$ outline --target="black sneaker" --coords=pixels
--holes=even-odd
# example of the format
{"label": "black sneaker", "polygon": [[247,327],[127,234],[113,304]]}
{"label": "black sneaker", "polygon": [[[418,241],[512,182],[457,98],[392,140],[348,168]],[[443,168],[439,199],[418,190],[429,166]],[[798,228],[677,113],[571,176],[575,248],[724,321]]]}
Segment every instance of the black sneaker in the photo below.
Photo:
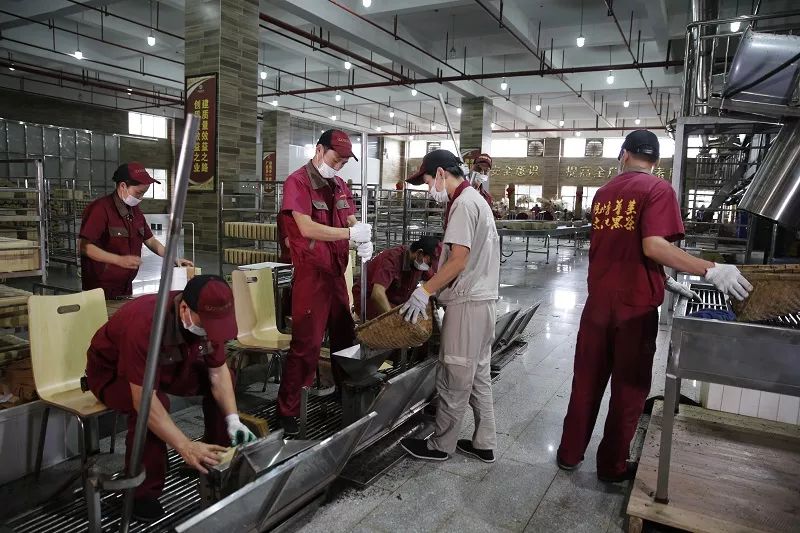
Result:
{"label": "black sneaker", "polygon": [[436,450],[429,450],[427,444],[427,440],[423,439],[406,438],[401,440],[400,443],[401,447],[412,456],[419,459],[435,461],[444,461],[449,458],[449,454]]}
{"label": "black sneaker", "polygon": [[297,418],[292,416],[279,416],[279,422],[284,432],[284,436],[295,436],[299,434],[299,428]]}
{"label": "black sneaker", "polygon": [[608,476],[606,475],[602,475],[599,471],[597,475],[599,480],[606,483],[620,483],[635,479],[638,467],[637,463],[628,462],[626,465],[626,470],[620,474]]}
{"label": "black sneaker", "polygon": [[575,464],[570,464],[565,462],[561,460],[560,456],[556,453],[556,459],[557,465],[561,470],[570,471],[576,470],[582,463],[582,461]]}
{"label": "black sneaker", "polygon": [[136,520],[145,523],[149,523],[154,522],[163,517],[165,513],[163,508],[157,498],[141,498],[139,499],[134,499],[132,517]]}
{"label": "black sneaker", "polygon": [[493,450],[489,449],[478,449],[473,447],[471,440],[463,439],[457,441],[457,449],[463,453],[477,458],[484,462],[489,463],[495,462]]}

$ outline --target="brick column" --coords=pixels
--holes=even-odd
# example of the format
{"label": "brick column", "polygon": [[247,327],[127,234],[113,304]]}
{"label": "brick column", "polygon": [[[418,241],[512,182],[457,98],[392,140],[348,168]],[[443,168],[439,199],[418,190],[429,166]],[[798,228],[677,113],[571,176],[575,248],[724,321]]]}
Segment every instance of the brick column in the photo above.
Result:
{"label": "brick column", "polygon": [[546,199],[557,197],[559,193],[559,166],[561,151],[561,138],[545,138],[544,157],[544,161],[541,167],[542,181],[542,197]]}
{"label": "brick column", "polygon": [[[218,73],[217,188],[220,180],[230,183],[240,180],[256,180],[260,175],[256,154],[258,50],[259,29],[258,24],[259,4],[257,0],[194,0],[186,3],[185,20],[185,76],[213,73]],[[196,233],[203,236],[196,242],[198,251],[212,252],[217,250],[217,237],[219,218],[218,193],[189,193],[184,220],[196,223]]]}
{"label": "brick column", "polygon": [[282,111],[264,111],[262,118],[262,159],[265,152],[275,152],[275,177],[277,181],[284,181],[289,174],[295,170],[289,168],[289,152],[291,120],[291,116],[288,112]]}
{"label": "brick column", "polygon": [[491,141],[492,137],[491,124],[493,120],[493,105],[489,99],[482,97],[476,98],[466,98],[461,101],[462,113],[460,119],[460,137],[459,141],[462,154],[474,150],[489,153],[491,148]]}

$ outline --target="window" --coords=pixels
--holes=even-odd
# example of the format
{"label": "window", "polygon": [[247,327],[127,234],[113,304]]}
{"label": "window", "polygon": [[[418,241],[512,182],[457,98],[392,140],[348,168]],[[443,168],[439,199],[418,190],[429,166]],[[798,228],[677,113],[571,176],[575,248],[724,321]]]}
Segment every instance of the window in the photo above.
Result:
{"label": "window", "polygon": [[696,207],[703,207],[707,208],[710,204],[715,194],[715,190],[699,190],[689,189],[687,197],[687,204],[690,211]]}
{"label": "window", "polygon": [[624,141],[624,137],[610,137],[604,139],[602,157],[605,158],[610,158],[617,159],[623,143]]}
{"label": "window", "polygon": [[527,156],[528,144],[526,139],[521,138],[519,139],[496,139],[491,142],[490,154],[493,158],[506,157],[523,158]]}
{"label": "window", "polygon": [[585,156],[585,151],[586,139],[582,138],[565,138],[563,144],[563,157],[582,158]]}
{"label": "window", "polygon": [[675,144],[674,140],[668,137],[659,137],[660,155],[661,159],[671,158],[674,156],[675,148]]}
{"label": "window", "polygon": [[524,208],[528,209],[533,208],[537,201],[537,199],[542,197],[542,185],[515,185],[515,205],[519,208]]}
{"label": "window", "polygon": [[584,193],[583,197],[582,206],[584,210],[588,209],[591,205],[593,199],[600,187],[584,187]]}
{"label": "window", "polygon": [[129,112],[129,134],[167,139],[167,118],[160,116],[152,115],[133,112]]}
{"label": "window", "polygon": [[145,195],[145,198],[163,200],[168,200],[167,189],[168,178],[166,169],[146,168],[147,172],[156,180],[160,182],[152,184]]}
{"label": "window", "polygon": [[563,202],[566,209],[570,211],[574,211],[577,190],[577,186],[561,186],[561,199]]}

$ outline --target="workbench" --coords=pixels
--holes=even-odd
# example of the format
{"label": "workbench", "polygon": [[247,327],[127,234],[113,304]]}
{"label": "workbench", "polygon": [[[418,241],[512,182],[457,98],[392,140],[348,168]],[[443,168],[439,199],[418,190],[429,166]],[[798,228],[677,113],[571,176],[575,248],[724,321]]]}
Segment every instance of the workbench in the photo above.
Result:
{"label": "workbench", "polygon": [[[500,245],[501,263],[505,263],[505,259],[511,257],[516,250],[512,250],[507,253],[503,252],[503,242],[505,237],[520,237],[525,239],[525,262],[527,262],[530,254],[542,254],[546,256],[546,263],[549,264],[551,240],[556,238],[556,254],[562,246],[574,248],[576,254],[588,237],[591,226],[586,224],[585,226],[571,227],[564,226],[551,229],[513,229],[499,228],[497,231],[500,238]],[[531,248],[531,239],[542,239],[542,246]],[[560,245],[563,238],[572,241],[572,245]]]}

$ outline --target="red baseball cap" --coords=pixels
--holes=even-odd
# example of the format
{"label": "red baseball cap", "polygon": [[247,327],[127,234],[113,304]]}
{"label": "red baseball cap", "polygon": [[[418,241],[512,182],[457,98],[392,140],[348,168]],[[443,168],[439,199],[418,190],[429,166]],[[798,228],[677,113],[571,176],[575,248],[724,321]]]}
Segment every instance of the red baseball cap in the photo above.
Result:
{"label": "red baseball cap", "polygon": [[191,310],[199,315],[202,328],[206,331],[208,339],[214,342],[224,342],[236,338],[238,331],[236,321],[232,290],[224,279],[215,275],[198,275],[189,280],[183,292],[183,299]]}
{"label": "red baseball cap", "polygon": [[160,182],[154,179],[140,163],[136,162],[130,162],[120,165],[116,170],[112,178],[113,181],[118,183],[124,181],[134,181],[140,184],[151,184],[156,183],[160,184]]}
{"label": "red baseball cap", "polygon": [[344,132],[340,130],[331,129],[323,132],[319,139],[317,144],[323,145],[323,146],[334,150],[342,157],[352,158],[358,161],[358,159],[353,152],[352,147],[352,143],[348,135]]}
{"label": "red baseball cap", "polygon": [[492,159],[490,155],[485,153],[481,153],[474,161],[473,164],[478,164],[480,163],[487,164],[490,170],[492,167]]}

